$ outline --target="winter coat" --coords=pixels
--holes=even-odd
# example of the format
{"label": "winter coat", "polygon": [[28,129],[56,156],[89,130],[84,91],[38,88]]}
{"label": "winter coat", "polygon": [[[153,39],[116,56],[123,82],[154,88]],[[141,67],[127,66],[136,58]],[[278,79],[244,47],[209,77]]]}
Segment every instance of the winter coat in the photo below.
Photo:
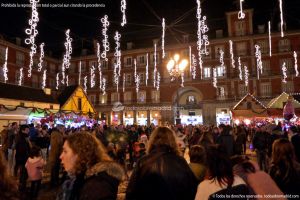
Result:
{"label": "winter coat", "polygon": [[218,137],[216,142],[218,145],[219,143],[222,149],[223,147],[223,149],[226,153],[226,155],[230,157],[230,156],[234,155],[234,140],[233,136],[228,133],[224,132],[222,132]]}
{"label": "winter coat", "polygon": [[50,143],[51,147],[49,157],[49,162],[51,166],[55,163],[59,161],[59,157],[62,151],[63,143],[63,134],[60,132],[56,130],[51,133]]}
{"label": "winter coat", "polygon": [[56,198],[59,200],[114,200],[117,198],[118,188],[119,184],[122,179],[124,175],[124,171],[121,166],[114,162],[99,162],[89,169],[83,174],[71,179],[64,182],[63,187],[63,193]]}
{"label": "winter coat", "polygon": [[27,170],[29,180],[32,181],[41,180],[42,178],[42,174],[43,168],[45,164],[45,162],[42,157],[37,157],[31,158],[29,157],[25,165],[25,166]]}
{"label": "winter coat", "polygon": [[159,146],[154,148],[151,152],[140,159],[134,169],[129,182],[126,193],[126,200],[190,200],[194,199],[196,192],[197,186],[197,182],[196,178],[184,158],[176,154],[170,147],[166,146]]}
{"label": "winter coat", "polygon": [[19,133],[17,137],[16,138],[15,148],[16,150],[15,158],[16,160],[16,164],[21,165],[25,165],[26,162],[29,156],[30,148],[31,145],[29,141],[28,135],[23,133]]}
{"label": "winter coat", "polygon": [[294,147],[296,158],[299,163],[300,163],[300,133],[299,133],[295,134],[295,135],[291,137],[291,141]]}

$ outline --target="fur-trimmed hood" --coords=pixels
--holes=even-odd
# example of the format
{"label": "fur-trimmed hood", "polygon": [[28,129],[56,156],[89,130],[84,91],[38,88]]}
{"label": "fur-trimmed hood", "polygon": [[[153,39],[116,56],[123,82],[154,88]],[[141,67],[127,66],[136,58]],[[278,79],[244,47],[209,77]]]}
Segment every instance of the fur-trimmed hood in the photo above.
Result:
{"label": "fur-trimmed hood", "polygon": [[92,167],[86,171],[85,176],[85,178],[88,178],[92,176],[96,175],[101,172],[106,172],[108,175],[113,177],[119,180],[120,181],[123,179],[125,174],[123,168],[118,164],[114,162],[108,161],[104,161],[96,164]]}

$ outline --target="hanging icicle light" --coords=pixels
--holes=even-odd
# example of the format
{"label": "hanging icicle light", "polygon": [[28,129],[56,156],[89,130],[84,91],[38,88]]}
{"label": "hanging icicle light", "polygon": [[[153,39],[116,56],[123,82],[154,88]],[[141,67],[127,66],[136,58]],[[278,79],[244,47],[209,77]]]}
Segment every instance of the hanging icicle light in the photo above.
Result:
{"label": "hanging icicle light", "polygon": [[283,62],[282,67],[282,71],[283,77],[282,81],[283,83],[287,83],[286,78],[287,80],[287,71],[286,64],[287,63]]}
{"label": "hanging icicle light", "polygon": [[107,56],[107,52],[108,52],[110,48],[108,39],[108,35],[107,34],[108,28],[110,24],[108,20],[108,16],[106,14],[102,19],[101,17],[102,27],[103,27],[102,30],[103,39],[102,42],[103,48],[103,52],[101,53],[101,57],[106,61],[108,60]]}
{"label": "hanging icicle light", "polygon": [[192,55],[191,46],[189,46],[189,64],[190,74],[192,74]]}
{"label": "hanging icicle light", "polygon": [[229,40],[230,52],[231,64],[234,69],[235,67],[235,63],[233,49],[233,44],[232,40]]}
{"label": "hanging icicle light", "polygon": [[225,88],[223,87],[219,87],[220,89],[220,95],[221,97],[225,97]]}
{"label": "hanging icicle light", "polygon": [[47,70],[45,69],[43,73],[42,87],[43,90],[46,86],[47,74]]}
{"label": "hanging icicle light", "polygon": [[197,62],[196,57],[193,53],[192,56],[192,76],[194,80],[196,77],[196,70]]}
{"label": "hanging icicle light", "polygon": [[238,19],[244,19],[245,17],[245,13],[243,11],[243,7],[242,2],[245,0],[240,0],[240,11],[238,13]]}
{"label": "hanging icicle light", "polygon": [[217,87],[217,69],[215,68],[213,68],[213,85],[216,89]]}
{"label": "hanging icicle light", "polygon": [[283,17],[282,0],[279,0],[280,15],[280,25],[281,37],[284,37],[283,24],[284,26]]}
{"label": "hanging icicle light", "polygon": [[260,47],[259,45],[255,45],[255,54],[257,66],[257,75],[258,81],[260,77],[259,74],[262,74],[263,70],[262,62],[261,57],[261,52]]}
{"label": "hanging icicle light", "polygon": [[71,47],[72,38],[70,36],[70,29],[68,29],[68,31],[67,29],[65,33],[66,37],[66,40],[64,44],[65,46],[65,53],[63,57],[62,70],[62,78],[61,83],[64,84],[65,82],[65,70],[69,68],[70,64],[71,55],[72,51],[72,45]]}
{"label": "hanging icicle light", "polygon": [[121,5],[122,19],[121,25],[122,27],[127,23],[126,16],[126,0],[121,0]]}
{"label": "hanging icicle light", "polygon": [[137,63],[135,58],[134,60],[134,78],[135,82],[137,78]]}
{"label": "hanging icicle light", "polygon": [[157,72],[157,77],[156,90],[159,91],[160,87],[160,83],[161,77],[159,72]]}
{"label": "hanging icicle light", "polygon": [[66,86],[69,86],[69,78],[67,74],[66,77]]}
{"label": "hanging icicle light", "polygon": [[118,91],[119,83],[119,79],[121,75],[120,72],[121,74],[121,58],[120,41],[121,35],[120,35],[117,30],[114,37],[115,41],[115,45],[116,44],[114,56],[115,60],[114,65],[114,81],[117,87],[117,93]]}
{"label": "hanging icicle light", "polygon": [[157,64],[156,62],[157,52],[157,47],[155,42],[154,47],[154,67],[153,80],[154,88],[156,88],[156,82],[157,70],[157,66],[156,68]]}
{"label": "hanging icicle light", "polygon": [[84,79],[84,90],[86,94],[87,92],[87,76],[85,76]]}
{"label": "hanging icicle light", "polygon": [[123,94],[125,91],[125,85],[126,81],[125,77],[125,73],[123,73]]}
{"label": "hanging icicle light", "polygon": [[139,91],[140,81],[140,76],[138,75],[137,74],[135,78],[136,88],[136,93],[140,92]]}
{"label": "hanging icicle light", "polygon": [[182,72],[181,75],[181,87],[184,87],[184,81],[185,83],[184,78],[184,72]]}
{"label": "hanging icicle light", "polygon": [[222,69],[225,65],[224,64],[224,52],[221,48],[219,52],[220,54],[220,60],[219,58],[221,65]]}
{"label": "hanging icicle light", "polygon": [[149,73],[148,75],[149,71],[148,73],[149,69],[149,59],[148,58],[149,56],[147,52],[146,57],[146,87],[148,85]]}
{"label": "hanging icicle light", "polygon": [[8,47],[6,47],[5,56],[5,61],[3,65],[3,70],[4,82],[6,83],[8,80],[8,69],[7,65],[8,57]]}
{"label": "hanging icicle light", "polygon": [[40,56],[38,66],[38,72],[41,72],[43,65],[44,52],[44,48],[45,44],[43,43],[41,43],[40,48]]}
{"label": "hanging icicle light", "polygon": [[30,59],[28,73],[28,77],[31,77],[32,71],[33,62],[33,58],[36,53],[37,49],[37,47],[35,43],[35,39],[38,33],[38,31],[36,28],[39,20],[37,8],[37,2],[38,4],[39,0],[30,0],[31,8],[31,19],[29,19],[28,23],[30,27],[25,30],[25,33],[30,37],[25,39],[25,44],[30,45],[31,45],[30,50]]}
{"label": "hanging icicle light", "polygon": [[78,81],[78,85],[81,85],[81,60],[79,63],[79,74]]}
{"label": "hanging icicle light", "polygon": [[247,66],[244,66],[244,76],[245,86],[247,87],[248,86],[249,78],[249,71]]}
{"label": "hanging icicle light", "polygon": [[296,77],[300,76],[299,75],[298,67],[297,60],[297,54],[295,50],[293,55],[294,57],[294,68],[296,73]]}
{"label": "hanging icicle light", "polygon": [[90,71],[90,86],[92,89],[95,85],[95,67],[93,66],[91,66]]}
{"label": "hanging icicle light", "polygon": [[59,73],[57,73],[56,76],[56,90],[60,89],[59,88]]}
{"label": "hanging icicle light", "polygon": [[106,80],[107,82],[106,78],[103,78],[102,82],[102,86],[101,90],[103,95],[107,94],[106,93]]}
{"label": "hanging icicle light", "polygon": [[97,43],[97,60],[98,64],[99,80],[99,87],[101,91],[102,88],[102,72],[101,59],[101,55],[100,48],[101,48],[99,43]]}
{"label": "hanging icicle light", "polygon": [[165,20],[166,19],[162,18],[162,58],[165,58]]}
{"label": "hanging icicle light", "polygon": [[20,68],[19,74],[19,78],[18,85],[21,86],[22,86],[24,76],[23,73],[23,68]]}
{"label": "hanging icicle light", "polygon": [[268,21],[268,31],[269,45],[269,54],[270,58],[272,55],[272,51],[271,36],[271,23],[272,22]]}
{"label": "hanging icicle light", "polygon": [[239,76],[240,80],[243,80],[242,67],[241,61],[239,56],[238,58],[238,64],[239,72]]}

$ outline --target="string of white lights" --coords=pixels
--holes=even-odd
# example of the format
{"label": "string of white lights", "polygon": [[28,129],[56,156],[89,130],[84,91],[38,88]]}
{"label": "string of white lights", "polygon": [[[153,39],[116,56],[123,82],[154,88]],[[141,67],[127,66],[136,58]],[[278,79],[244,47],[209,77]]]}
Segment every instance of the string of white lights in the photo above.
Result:
{"label": "string of white lights", "polygon": [[103,50],[101,54],[101,57],[106,61],[108,60],[107,56],[107,52],[108,52],[110,48],[109,43],[108,36],[107,34],[108,28],[110,24],[108,20],[108,16],[106,14],[102,19],[101,17],[102,27],[103,27],[102,30],[103,39],[102,40]]}
{"label": "string of white lights", "polygon": [[117,31],[116,30],[114,38],[115,40],[115,44],[116,44],[114,56],[115,60],[114,67],[114,81],[117,87],[117,92],[118,90],[119,84],[119,80],[121,76],[121,57],[120,42],[121,34],[117,33],[119,32]]}
{"label": "string of white lights", "polygon": [[282,0],[279,0],[280,15],[280,25],[281,37],[284,37],[283,26],[283,22],[284,24],[283,19],[283,13],[282,9],[283,11],[282,6]]}
{"label": "string of white lights", "polygon": [[93,66],[91,66],[90,71],[90,86],[92,89],[95,85],[95,67]]}
{"label": "string of white lights", "polygon": [[196,77],[196,70],[197,62],[196,57],[193,53],[192,56],[192,76],[194,80]]}
{"label": "string of white lights", "polygon": [[160,88],[160,83],[161,77],[159,72],[157,72],[157,77],[156,90],[158,91]]}
{"label": "string of white lights", "polygon": [[136,83],[137,75],[137,62],[135,58],[134,61],[134,79]]}
{"label": "string of white lights", "polygon": [[32,71],[33,62],[33,58],[36,53],[37,49],[37,47],[35,43],[35,39],[38,33],[38,31],[36,28],[39,20],[37,8],[37,3],[40,1],[38,0],[30,0],[31,8],[31,17],[28,22],[30,28],[25,29],[25,32],[29,37],[25,39],[25,44],[30,45],[31,45],[30,50],[30,54],[29,52],[30,58],[28,73],[28,77],[31,77]]}
{"label": "string of white lights", "polygon": [[6,83],[8,80],[8,69],[7,65],[8,55],[8,47],[6,47],[5,54],[5,61],[3,65],[3,70],[4,82]]}
{"label": "string of white lights", "polygon": [[184,72],[182,72],[181,75],[181,87],[184,87],[184,81],[185,83],[184,78]]}
{"label": "string of white lights", "polygon": [[240,0],[240,11],[238,13],[238,19],[244,19],[245,17],[245,12],[244,14],[243,9],[242,2],[245,0]]}
{"label": "string of white lights", "polygon": [[84,79],[84,90],[86,94],[87,92],[87,76],[85,76]]}
{"label": "string of white lights", "polygon": [[40,46],[40,56],[38,66],[38,71],[41,72],[43,65],[44,52],[44,48],[45,44],[43,43],[41,43]]}
{"label": "string of white lights", "polygon": [[220,95],[221,97],[225,97],[225,88],[223,87],[219,87],[220,89]]}
{"label": "string of white lights", "polygon": [[97,43],[97,60],[98,64],[99,80],[99,87],[101,91],[102,88],[102,72],[101,57],[101,53],[100,49],[101,47],[99,43]]}
{"label": "string of white lights", "polygon": [[234,69],[235,67],[235,63],[233,49],[233,44],[232,40],[229,40],[230,52],[231,64]]}
{"label": "string of white lights", "polygon": [[162,18],[162,58],[165,58],[165,18]]}
{"label": "string of white lights", "polygon": [[199,57],[199,61],[200,75],[201,79],[203,79],[203,64],[202,55],[200,55]]}
{"label": "string of white lights", "polygon": [[192,53],[191,46],[189,46],[189,63],[190,75],[192,72]]}
{"label": "string of white lights", "polygon": [[65,53],[63,57],[63,64],[66,69],[68,69],[70,65],[70,62],[72,50],[71,41],[72,43],[72,38],[70,36],[70,29],[69,29],[65,32],[66,38],[66,40],[64,44],[65,46]]}
{"label": "string of white lights", "polygon": [[60,89],[59,88],[59,73],[57,73],[56,76],[56,90]]}
{"label": "string of white lights", "polygon": [[300,76],[299,75],[298,67],[297,60],[297,54],[295,50],[293,55],[294,57],[294,68],[296,73],[296,77]]}
{"label": "string of white lights", "polygon": [[65,83],[66,81],[66,86],[69,86],[69,77],[70,76],[66,75],[66,79]]}
{"label": "string of white lights", "polygon": [[103,95],[107,94],[106,93],[106,80],[107,82],[106,78],[103,78],[102,81],[102,86],[101,90]]}
{"label": "string of white lights", "polygon": [[240,80],[243,80],[242,67],[241,61],[239,56],[238,58],[238,64],[239,72],[239,76]]}
{"label": "string of white lights", "polygon": [[154,47],[154,67],[153,80],[154,88],[156,88],[156,81],[157,71],[157,67],[156,69],[157,64],[156,61],[157,63],[156,59],[157,55],[156,51],[157,53],[157,47],[155,42]]}
{"label": "string of white lights", "polygon": [[217,69],[215,68],[213,68],[213,85],[216,89],[217,87]]}
{"label": "string of white lights", "polygon": [[126,80],[125,73],[123,73],[123,94],[125,91],[125,86]]}
{"label": "string of white lights", "polygon": [[272,22],[268,21],[268,28],[269,42],[269,54],[270,58],[272,55],[272,51],[271,36],[271,23]]}
{"label": "string of white lights", "polygon": [[136,93],[140,92],[139,91],[140,81],[140,76],[138,75],[137,74],[135,78],[136,88]]}
{"label": "string of white lights", "polygon": [[42,84],[42,88],[43,90],[46,86],[47,74],[47,70],[45,69],[43,73],[43,79]]}
{"label": "string of white lights", "polygon": [[78,85],[81,85],[81,60],[79,63],[79,74],[78,81]]}
{"label": "string of white lights", "polygon": [[122,27],[127,23],[126,16],[126,0],[121,0],[121,5],[122,19],[121,25]]}
{"label": "string of white lights", "polygon": [[226,66],[224,64],[224,52],[221,48],[219,52],[220,54],[220,58],[219,59],[221,64],[221,68],[222,67]]}
{"label": "string of white lights", "polygon": [[257,75],[258,81],[260,77],[259,74],[262,74],[263,68],[261,57],[261,52],[260,47],[259,45],[255,45],[255,54],[257,66]]}
{"label": "string of white lights", "polygon": [[149,59],[148,58],[149,56],[147,52],[146,57],[146,82],[145,80],[146,84],[146,86],[148,85],[149,73],[148,75],[149,71],[148,73],[149,69]]}
{"label": "string of white lights", "polygon": [[23,82],[24,75],[23,74],[23,67],[21,67],[19,73],[19,78],[18,85],[21,86]]}
{"label": "string of white lights", "polygon": [[282,81],[283,83],[287,83],[286,78],[287,80],[287,69],[286,64],[287,63],[283,62],[282,67],[282,71],[283,77]]}
{"label": "string of white lights", "polygon": [[245,64],[244,69],[244,77],[245,85],[247,88],[249,81],[249,71],[247,66]]}

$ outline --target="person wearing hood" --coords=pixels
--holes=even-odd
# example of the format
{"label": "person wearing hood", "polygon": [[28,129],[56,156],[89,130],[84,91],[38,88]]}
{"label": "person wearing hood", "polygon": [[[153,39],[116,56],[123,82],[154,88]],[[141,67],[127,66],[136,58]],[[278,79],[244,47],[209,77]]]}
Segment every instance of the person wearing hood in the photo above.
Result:
{"label": "person wearing hood", "polygon": [[120,182],[123,178],[124,174],[123,168],[108,156],[102,144],[95,137],[90,134],[85,132],[80,132],[82,133],[74,134],[66,138],[60,158],[65,169],[68,173],[70,179],[65,181],[63,185],[63,192],[58,195],[57,199],[68,200],[93,200],[116,199],[117,197],[118,187]]}

